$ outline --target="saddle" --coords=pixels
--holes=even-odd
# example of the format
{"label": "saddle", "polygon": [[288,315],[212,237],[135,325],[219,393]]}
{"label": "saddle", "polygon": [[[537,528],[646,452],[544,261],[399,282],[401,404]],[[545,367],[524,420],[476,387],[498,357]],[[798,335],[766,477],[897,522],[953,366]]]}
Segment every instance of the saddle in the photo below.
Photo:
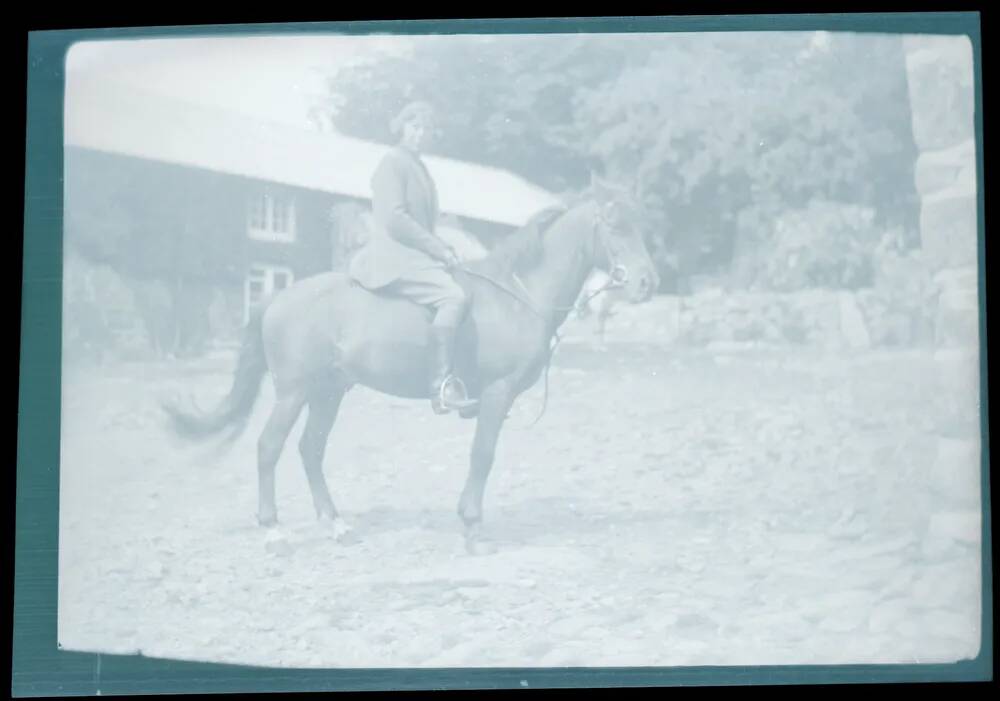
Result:
{"label": "saddle", "polygon": [[[454,343],[451,375],[463,384],[468,397],[477,399],[481,388],[477,365],[478,335],[471,313],[467,313],[457,328]],[[422,317],[428,329],[433,321],[434,312],[432,308],[383,289],[370,289],[351,276],[347,275],[348,283],[352,289],[356,289],[381,300],[411,305]],[[475,418],[478,414],[478,406],[456,410],[461,418]],[[471,295],[472,291],[467,280],[460,279],[456,281]]]}

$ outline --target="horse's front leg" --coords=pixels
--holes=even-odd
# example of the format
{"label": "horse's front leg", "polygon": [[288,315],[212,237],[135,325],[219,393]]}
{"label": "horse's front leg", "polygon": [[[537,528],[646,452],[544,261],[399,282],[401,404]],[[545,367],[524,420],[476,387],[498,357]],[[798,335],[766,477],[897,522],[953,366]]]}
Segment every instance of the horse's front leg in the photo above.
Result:
{"label": "horse's front leg", "polygon": [[501,380],[486,386],[480,395],[479,414],[470,457],[470,469],[458,505],[458,512],[465,526],[466,545],[470,552],[477,553],[492,551],[492,547],[483,541],[481,533],[482,505],[485,486],[493,464],[498,437],[505,419],[514,399],[513,383],[508,380]]}

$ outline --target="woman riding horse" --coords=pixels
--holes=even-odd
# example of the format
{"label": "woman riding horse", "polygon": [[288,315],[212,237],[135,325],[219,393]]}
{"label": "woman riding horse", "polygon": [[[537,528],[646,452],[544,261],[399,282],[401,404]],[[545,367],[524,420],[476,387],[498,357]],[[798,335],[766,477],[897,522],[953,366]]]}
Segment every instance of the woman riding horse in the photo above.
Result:
{"label": "woman riding horse", "polygon": [[468,398],[464,385],[452,372],[457,330],[468,309],[468,296],[447,270],[459,264],[457,253],[434,233],[439,212],[436,185],[419,155],[433,130],[433,111],[426,102],[415,102],[406,106],[391,124],[392,131],[400,137],[399,144],[383,158],[372,179],[372,200],[376,226],[370,241],[351,262],[349,276],[367,289],[405,298],[433,309],[434,316],[430,331],[431,353],[431,375],[429,385],[432,408],[438,414],[473,408],[477,402]]}
{"label": "woman riding horse", "polygon": [[[419,141],[410,116],[424,109],[408,108],[395,124],[404,134],[403,144],[386,158],[375,177],[377,229],[368,248],[351,268],[355,279],[333,271],[298,280],[258,307],[248,321],[229,393],[209,412],[190,411],[170,401],[163,405],[179,434],[200,439],[225,432],[233,439],[246,427],[266,374],[274,385],[274,403],[257,443],[258,523],[269,528],[278,523],[274,474],[286,440],[304,409],[309,412],[298,447],[318,518],[331,526],[336,539],[350,538],[350,530],[334,505],[322,467],[328,439],[346,393],[357,384],[391,396],[426,400],[428,373],[433,377],[436,410],[459,406],[459,414],[476,420],[466,481],[457,505],[470,553],[488,552],[491,547],[482,535],[483,498],[502,426],[515,400],[539,380],[552,357],[553,342],[594,266],[607,270],[632,304],[648,301],[660,282],[644,242],[638,210],[623,191],[595,178],[587,195],[569,207],[541,212],[498,244],[485,256],[449,273],[450,252],[432,233],[438,207],[431,180],[409,146]],[[450,389],[451,361],[477,401],[475,407],[460,409],[468,400]],[[425,310],[413,300],[436,307],[433,332]],[[464,314],[455,354],[451,357],[457,322]]]}

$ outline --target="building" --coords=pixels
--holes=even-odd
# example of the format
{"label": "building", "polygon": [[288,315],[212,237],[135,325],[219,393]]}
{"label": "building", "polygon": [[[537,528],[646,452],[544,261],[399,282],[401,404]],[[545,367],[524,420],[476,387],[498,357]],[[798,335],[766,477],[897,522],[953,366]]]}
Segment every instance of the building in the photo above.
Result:
{"label": "building", "polygon": [[[370,176],[388,147],[335,134],[259,122],[224,110],[186,102],[107,81],[72,76],[67,86],[65,109],[65,237],[68,252],[81,251],[89,260],[113,260],[119,272],[134,280],[136,291],[157,285],[159,298],[169,297],[175,337],[210,337],[239,326],[256,300],[303,277],[343,266],[350,251],[343,213],[370,211]],[[490,245],[556,200],[549,193],[508,172],[450,159],[429,157],[425,160],[439,187],[440,202],[451,236],[473,236],[469,249]],[[162,300],[158,312],[143,313],[147,326],[155,326],[164,313]]]}

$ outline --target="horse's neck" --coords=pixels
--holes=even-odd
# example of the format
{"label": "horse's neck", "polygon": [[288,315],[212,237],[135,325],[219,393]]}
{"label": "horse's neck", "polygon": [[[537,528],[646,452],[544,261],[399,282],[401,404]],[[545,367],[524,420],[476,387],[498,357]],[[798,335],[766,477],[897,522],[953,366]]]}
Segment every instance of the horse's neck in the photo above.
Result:
{"label": "horse's neck", "polygon": [[557,222],[544,234],[542,258],[537,266],[523,276],[525,285],[538,305],[549,314],[554,330],[563,323],[576,302],[584,285],[594,266],[594,244],[591,221],[588,208],[584,207],[570,212]]}

